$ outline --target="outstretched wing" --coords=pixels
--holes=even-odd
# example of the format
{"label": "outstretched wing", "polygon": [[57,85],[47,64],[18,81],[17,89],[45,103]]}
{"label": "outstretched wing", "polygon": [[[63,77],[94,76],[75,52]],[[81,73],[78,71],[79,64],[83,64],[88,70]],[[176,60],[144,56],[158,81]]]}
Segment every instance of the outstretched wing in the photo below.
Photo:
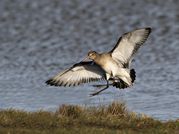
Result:
{"label": "outstretched wing", "polygon": [[58,74],[52,78],[46,81],[47,84],[55,86],[75,86],[84,83],[88,83],[88,82],[101,80],[105,78],[105,73],[102,68],[93,62],[91,61],[87,62],[81,62],[74,65],[70,68]]}
{"label": "outstretched wing", "polygon": [[137,51],[140,47],[147,39],[151,31],[151,28],[141,28],[143,29],[138,29],[131,32],[126,33],[121,36],[123,37],[120,37],[116,45],[110,52],[114,60],[115,60],[123,64],[124,65],[128,65],[130,62],[132,58]]}

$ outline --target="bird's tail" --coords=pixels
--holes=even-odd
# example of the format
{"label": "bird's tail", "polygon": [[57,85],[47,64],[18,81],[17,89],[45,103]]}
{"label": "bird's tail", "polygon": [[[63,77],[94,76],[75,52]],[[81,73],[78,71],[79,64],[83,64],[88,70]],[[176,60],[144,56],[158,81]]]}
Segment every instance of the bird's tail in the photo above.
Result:
{"label": "bird's tail", "polygon": [[[129,86],[127,83],[120,79],[119,81],[115,81],[113,82],[113,86],[120,89],[128,88]],[[136,76],[135,71],[136,70],[132,69],[130,71],[131,82],[134,83]]]}

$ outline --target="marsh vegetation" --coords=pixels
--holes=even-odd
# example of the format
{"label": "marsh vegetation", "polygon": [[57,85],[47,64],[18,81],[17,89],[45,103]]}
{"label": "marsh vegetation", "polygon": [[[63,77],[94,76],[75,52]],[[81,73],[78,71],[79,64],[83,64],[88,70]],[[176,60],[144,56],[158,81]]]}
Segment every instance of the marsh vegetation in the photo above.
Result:
{"label": "marsh vegetation", "polygon": [[45,134],[50,133],[115,133],[124,134],[122,133],[133,134],[143,133],[148,134],[155,133],[159,134],[168,133],[179,133],[179,120],[173,121],[169,121],[163,122],[152,118],[142,114],[142,115],[131,112],[128,111],[124,103],[117,102],[113,102],[113,103],[107,106],[93,107],[86,107],[75,105],[77,106],[71,105],[64,105],[60,106],[58,110],[55,112],[40,111],[34,112],[30,112],[15,110],[14,109],[2,110],[0,112],[0,133],[19,133],[17,134],[26,133],[32,133],[36,134],[41,133]]}

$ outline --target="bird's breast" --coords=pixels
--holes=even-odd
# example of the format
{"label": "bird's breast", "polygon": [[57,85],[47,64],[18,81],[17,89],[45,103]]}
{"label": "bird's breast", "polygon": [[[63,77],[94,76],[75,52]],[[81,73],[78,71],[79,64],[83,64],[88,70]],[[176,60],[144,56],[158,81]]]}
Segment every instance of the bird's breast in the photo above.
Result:
{"label": "bird's breast", "polygon": [[117,64],[113,62],[109,61],[110,62],[106,62],[103,66],[102,68],[106,71],[105,72],[113,76],[115,76],[117,73],[119,68]]}
{"label": "bird's breast", "polygon": [[117,63],[112,58],[109,54],[103,54],[99,56],[95,61],[100,67],[101,65],[101,67],[104,71],[112,76],[115,76],[117,73],[119,67]]}

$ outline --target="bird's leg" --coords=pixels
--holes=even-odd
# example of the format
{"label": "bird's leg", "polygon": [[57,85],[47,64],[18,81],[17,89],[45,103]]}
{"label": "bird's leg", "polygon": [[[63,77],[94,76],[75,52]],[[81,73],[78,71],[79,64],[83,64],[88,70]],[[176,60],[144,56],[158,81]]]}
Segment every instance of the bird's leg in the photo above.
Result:
{"label": "bird's leg", "polygon": [[[94,87],[100,88],[106,86],[106,84],[100,84],[102,85],[98,84],[100,85],[91,85]],[[110,86],[114,84],[111,83],[107,85],[109,85]]]}
{"label": "bird's leg", "polygon": [[92,96],[98,95],[99,93],[105,90],[109,87],[109,83],[107,79],[107,82],[106,87],[97,92],[90,94]]}

